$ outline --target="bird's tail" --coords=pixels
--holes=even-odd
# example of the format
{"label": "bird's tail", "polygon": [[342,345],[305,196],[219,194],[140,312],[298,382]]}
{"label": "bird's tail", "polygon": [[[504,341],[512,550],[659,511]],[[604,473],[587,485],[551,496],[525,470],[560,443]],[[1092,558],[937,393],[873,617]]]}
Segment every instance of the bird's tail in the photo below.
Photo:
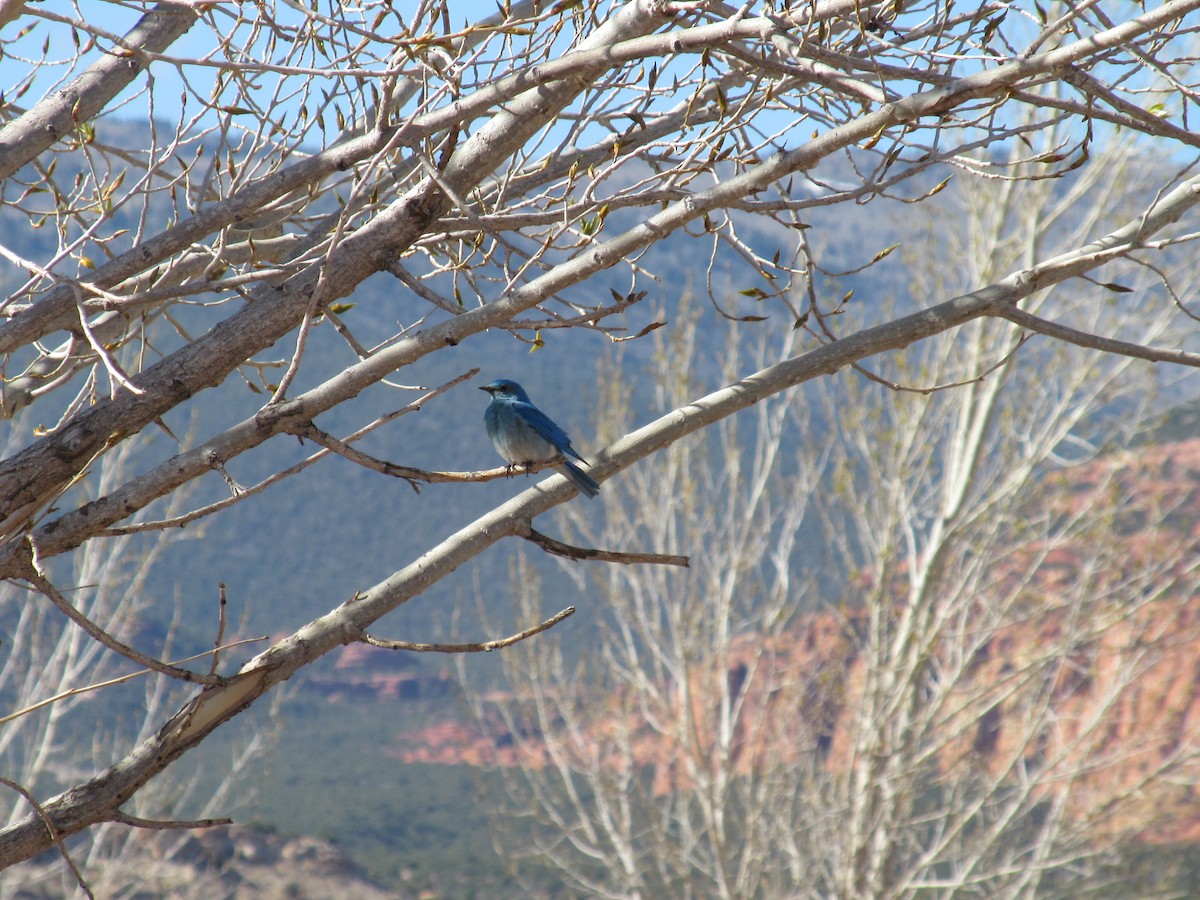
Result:
{"label": "bird's tail", "polygon": [[583,494],[590,498],[595,497],[600,490],[600,486],[594,479],[571,462],[564,460],[565,472]]}

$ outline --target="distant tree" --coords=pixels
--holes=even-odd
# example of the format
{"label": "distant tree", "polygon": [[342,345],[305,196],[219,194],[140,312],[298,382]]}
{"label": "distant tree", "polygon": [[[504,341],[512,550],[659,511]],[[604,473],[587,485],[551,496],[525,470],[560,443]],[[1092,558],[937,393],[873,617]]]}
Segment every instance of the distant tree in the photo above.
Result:
{"label": "distant tree", "polygon": [[[0,576],[37,593],[29,603],[69,605],[70,559],[127,535],[141,512],[165,528],[216,515],[275,481],[233,490],[227,501],[163,520],[151,504],[283,435],[301,434],[365,465],[413,479],[473,482],[504,473],[420,473],[361,456],[313,422],[419,358],[497,328],[534,344],[553,328],[587,328],[616,337],[652,287],[652,246],[683,230],[695,236],[712,302],[736,320],[750,304],[799,332],[791,356],[757,372],[730,372],[731,384],[617,440],[592,460],[605,481],[652,453],[806,381],[973,323],[961,340],[1016,326],[1115,354],[1195,365],[1195,355],[1147,343],[1145,303],[1110,319],[1070,318],[1079,287],[1098,280],[1121,292],[1138,272],[1162,272],[1161,304],[1183,303],[1160,261],[1196,234],[1182,219],[1200,199],[1200,178],[1188,173],[1195,154],[1195,12],[1200,0],[1176,0],[1148,9],[1136,4],[865,4],[846,0],[737,9],[712,0],[633,0],[627,4],[511,2],[486,17],[451,1],[367,2],[351,13],[337,4],[154,4],[126,27],[129,3],[47,8],[44,4],[0,3],[0,45],[8,72],[25,60],[29,74],[3,93],[0,180],[4,210],[53,235],[54,251],[37,252],[19,229],[4,234],[3,411],[33,410],[41,426],[0,462]],[[803,217],[816,207],[892,196],[915,202],[940,190],[945,168],[977,185],[1079,174],[1115,134],[1136,135],[1148,158],[1179,163],[1138,193],[1124,225],[1105,218],[1053,255],[1034,246],[1009,269],[922,297],[918,311],[849,319],[815,276],[825,259],[803,244]],[[353,585],[354,603],[330,597],[330,611],[229,673],[167,666],[127,646],[119,652],[195,687],[181,709],[99,773],[55,794],[0,832],[0,866],[30,858],[64,836],[125,816],[122,810],[152,779],[274,688],[504,537],[531,536],[528,521],[573,495],[557,477],[470,524],[376,586]],[[99,484],[102,460],[205,392],[242,391],[247,383],[264,394],[259,412],[113,484]],[[384,339],[359,337],[338,303],[373,273],[390,273],[412,300],[407,325]],[[311,328],[329,321],[361,361],[305,391],[295,389]],[[569,288],[610,267],[628,273],[628,292],[581,301]],[[745,237],[752,220],[793,237],[768,257]],[[739,260],[730,298],[712,277],[723,254]],[[886,625],[900,635],[926,623],[921,605]],[[933,531],[977,508],[958,494]],[[135,147],[114,138],[120,121],[142,122]],[[861,853],[877,853],[883,832],[853,832]],[[886,255],[886,246],[857,247],[863,267]],[[278,368],[258,356],[271,347],[286,348]],[[122,623],[111,623],[101,639],[116,648]],[[200,328],[180,315],[201,299]],[[853,809],[856,825],[875,820],[871,806]],[[969,373],[982,357],[964,356],[953,372]],[[948,558],[936,552],[920,563],[940,571]]]}
{"label": "distant tree", "polygon": [[[1200,488],[1185,482],[1157,494],[1158,474],[1120,450],[1133,436],[1155,394],[1153,375],[1130,358],[1072,345],[1019,348],[1027,335],[1012,323],[983,320],[923,342],[913,353],[873,361],[870,376],[778,394],[633,468],[613,487],[612,511],[599,531],[568,509],[576,543],[696,548],[689,570],[627,566],[569,569],[604,626],[582,645],[552,633],[505,657],[505,682],[468,692],[507,786],[494,833],[502,853],[536,880],[548,863],[584,897],[702,896],[727,897],[1078,896],[1130,876],[1121,861],[1141,835],[1169,833],[1172,816],[1186,815],[1200,753],[1188,662],[1199,639],[1195,536],[1179,522]],[[1078,240],[1078,222],[1096,223],[1094,171],[1137,181],[1130,143],[1114,141],[1096,167],[1068,189],[1047,181],[994,181],[950,197],[942,210],[915,210],[906,254],[914,295],[957,290]],[[704,372],[694,319],[660,342],[657,390],[665,409],[684,405]],[[1088,285],[1058,307],[1106,333],[1129,313],[1106,309],[1104,286]],[[543,605],[538,574],[522,557],[513,583],[530,617]],[[598,416],[619,434],[633,425],[627,394],[613,390]],[[733,372],[768,363],[763,347],[751,362],[735,336],[724,365]],[[1136,323],[1144,340],[1160,338],[1174,316],[1150,311]],[[797,351],[795,334],[777,337],[770,355],[786,359]],[[946,234],[947,206],[961,228]]]}
{"label": "distant tree", "polygon": [[[199,535],[157,530],[145,535],[125,535],[106,542],[91,542],[70,556],[70,598],[58,594],[55,602],[30,602],[38,594],[14,579],[0,584],[0,620],[3,624],[4,655],[0,681],[5,716],[0,721],[0,773],[8,791],[72,782],[94,765],[107,763],[112,744],[145,740],[181,702],[183,687],[174,679],[149,677],[153,669],[130,669],[127,659],[96,636],[146,623],[151,606],[162,601],[144,587],[151,569],[172,541]],[[194,772],[169,787],[152,785],[127,805],[124,815],[90,830],[85,841],[75,841],[72,856],[88,877],[88,884],[104,896],[114,896],[132,886],[144,885],[156,867],[172,858],[171,840],[152,858],[134,848],[140,835],[128,826],[152,818],[163,804],[204,791],[200,815],[225,815],[247,800],[254,790],[235,776],[262,748],[269,735],[257,727],[228,756],[227,769],[207,781]],[[41,890],[47,896],[72,893],[72,871],[55,872],[48,866],[23,871],[16,867],[0,874],[0,893]],[[98,460],[87,486],[100,495],[133,475],[141,438],[126,441]],[[182,611],[177,597],[163,641],[163,652],[172,651]],[[118,687],[141,688],[128,700],[117,704],[90,702]],[[4,825],[13,825],[29,810],[26,799],[14,793]],[[184,486],[171,499],[183,513],[193,493]],[[75,626],[63,614],[66,603],[91,630]],[[80,740],[80,715],[88,719],[90,740]]]}

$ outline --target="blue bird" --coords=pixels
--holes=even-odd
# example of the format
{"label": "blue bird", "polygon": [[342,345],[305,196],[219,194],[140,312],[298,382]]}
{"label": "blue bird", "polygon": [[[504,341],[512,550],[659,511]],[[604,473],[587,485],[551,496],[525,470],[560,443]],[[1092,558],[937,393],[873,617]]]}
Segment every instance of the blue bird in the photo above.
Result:
{"label": "blue bird", "polygon": [[600,486],[595,480],[571,462],[567,457],[572,457],[589,465],[574,449],[567,434],[531,402],[523,388],[515,382],[507,379],[500,379],[480,388],[492,396],[484,417],[487,432],[497,451],[510,465],[524,465],[561,458],[562,469],[582,493],[590,498],[596,496]]}

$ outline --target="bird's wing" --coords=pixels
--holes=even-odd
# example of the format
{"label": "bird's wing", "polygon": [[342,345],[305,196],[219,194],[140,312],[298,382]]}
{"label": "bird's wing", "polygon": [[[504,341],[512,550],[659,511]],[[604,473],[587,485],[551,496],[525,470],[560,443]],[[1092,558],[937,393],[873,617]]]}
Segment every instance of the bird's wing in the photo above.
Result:
{"label": "bird's wing", "polygon": [[586,462],[572,447],[568,435],[555,423],[538,408],[530,403],[517,401],[512,404],[513,409],[521,419],[527,424],[540,436],[549,442],[561,452]]}

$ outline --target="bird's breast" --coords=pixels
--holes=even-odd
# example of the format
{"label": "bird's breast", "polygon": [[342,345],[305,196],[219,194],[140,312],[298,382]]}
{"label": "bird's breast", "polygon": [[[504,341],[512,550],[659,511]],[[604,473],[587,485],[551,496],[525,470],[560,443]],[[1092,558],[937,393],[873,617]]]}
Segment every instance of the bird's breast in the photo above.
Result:
{"label": "bird's breast", "polygon": [[502,407],[497,409],[489,409],[485,416],[485,427],[499,455],[509,463],[539,462],[557,457],[558,453],[552,444],[536,432],[514,411]]}

